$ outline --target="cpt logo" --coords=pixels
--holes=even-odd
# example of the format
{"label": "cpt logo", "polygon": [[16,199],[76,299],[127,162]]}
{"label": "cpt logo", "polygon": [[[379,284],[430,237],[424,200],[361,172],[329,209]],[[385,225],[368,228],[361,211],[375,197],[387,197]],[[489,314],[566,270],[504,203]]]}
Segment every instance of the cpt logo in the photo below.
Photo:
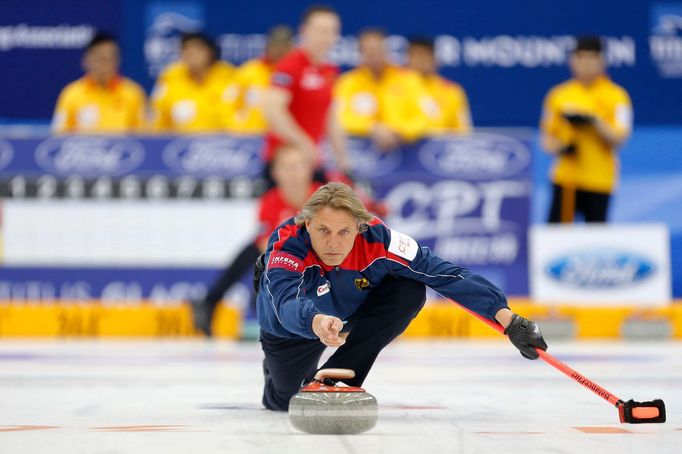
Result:
{"label": "cpt logo", "polygon": [[262,165],[259,158],[259,153],[263,139],[242,137],[238,138],[223,136],[197,136],[179,138],[168,144],[163,151],[163,161],[171,169],[182,174],[191,174],[197,176],[217,175],[228,178],[239,176],[257,176],[261,171]]}
{"label": "cpt logo", "polygon": [[454,136],[429,140],[418,150],[418,157],[423,166],[436,174],[453,178],[495,178],[515,174],[529,166],[530,162],[530,152],[524,144],[512,138],[491,134],[473,134],[460,137]]}
{"label": "cpt logo", "polygon": [[636,254],[623,251],[605,250],[587,251],[573,253],[558,257],[552,261],[546,266],[545,270],[549,277],[563,284],[585,289],[613,289],[627,287],[648,279],[652,276],[656,268],[653,262]]}
{"label": "cpt logo", "polygon": [[36,164],[48,172],[61,175],[104,176],[116,176],[128,173],[137,168],[143,161],[145,156],[144,147],[134,139],[125,137],[91,136],[72,136],[47,139],[36,148],[35,156]]}
{"label": "cpt logo", "polygon": [[331,283],[327,282],[326,283],[318,287],[316,292],[318,297],[320,297],[330,292],[330,284]]}
{"label": "cpt logo", "polygon": [[391,238],[388,251],[410,261],[414,259],[418,253],[419,247],[416,241],[410,236],[392,229],[391,230]]}

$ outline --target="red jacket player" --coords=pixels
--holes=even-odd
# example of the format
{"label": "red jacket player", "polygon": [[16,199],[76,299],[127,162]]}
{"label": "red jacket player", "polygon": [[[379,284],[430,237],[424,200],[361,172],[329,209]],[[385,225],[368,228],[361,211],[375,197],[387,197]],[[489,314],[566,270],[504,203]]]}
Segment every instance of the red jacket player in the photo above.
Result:
{"label": "red jacket player", "polygon": [[343,172],[349,171],[345,150],[345,136],[339,124],[332,102],[332,88],[339,68],[325,62],[326,56],[339,38],[340,22],[339,17],[332,8],[321,6],[313,6],[304,13],[300,28],[300,46],[282,59],[278,64],[271,81],[271,88],[265,96],[265,115],[269,124],[269,131],[265,139],[264,159],[266,163],[266,175],[271,185],[270,164],[275,150],[282,144],[288,144],[305,151],[317,168],[321,166],[320,142],[326,135],[333,149],[337,167]]}

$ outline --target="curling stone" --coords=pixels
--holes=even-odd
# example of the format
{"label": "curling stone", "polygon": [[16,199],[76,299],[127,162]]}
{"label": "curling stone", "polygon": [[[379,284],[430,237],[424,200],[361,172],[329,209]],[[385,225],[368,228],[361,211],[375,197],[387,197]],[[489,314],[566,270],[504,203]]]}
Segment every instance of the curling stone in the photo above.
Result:
{"label": "curling stone", "polygon": [[354,371],[347,369],[324,369],[317,372],[312,382],[306,386],[289,401],[289,415],[291,423],[296,429],[313,434],[355,434],[364,432],[373,428],[376,424],[378,417],[376,398],[359,387],[336,386],[335,380],[352,379],[355,375]]}

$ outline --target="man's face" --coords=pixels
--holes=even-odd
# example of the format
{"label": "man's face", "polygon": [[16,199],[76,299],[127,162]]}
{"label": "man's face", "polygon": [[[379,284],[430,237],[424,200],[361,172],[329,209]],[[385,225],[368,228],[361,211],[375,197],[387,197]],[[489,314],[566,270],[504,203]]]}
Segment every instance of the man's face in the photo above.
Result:
{"label": "man's face", "polygon": [[425,46],[411,46],[408,50],[408,67],[422,74],[432,74],[436,72],[436,63],[435,58],[431,49]]}
{"label": "man's face", "polygon": [[181,58],[182,60],[192,72],[200,72],[209,68],[213,62],[213,50],[200,40],[196,39],[192,39],[183,44],[181,51]]}
{"label": "man's face", "polygon": [[323,262],[328,266],[336,266],[340,265],[352,250],[356,237],[359,233],[356,221],[352,215],[344,210],[339,210],[328,207],[324,207],[317,211],[311,220],[306,222],[306,228],[309,233],[313,249]]}
{"label": "man's face", "polygon": [[360,60],[361,64],[373,70],[378,71],[382,69],[386,63],[386,53],[384,43],[384,37],[378,33],[370,33],[360,37],[358,45],[359,46]]}
{"label": "man's face", "polygon": [[119,50],[117,44],[110,42],[102,42],[89,50],[84,59],[84,66],[87,73],[99,81],[106,82],[110,80],[118,74],[120,61],[119,58]]}
{"label": "man's face", "polygon": [[292,49],[292,41],[285,41],[279,40],[271,42],[267,45],[266,52],[268,58],[274,62],[277,62],[284,56]]}
{"label": "man's face", "polygon": [[600,53],[591,51],[577,51],[572,56],[570,62],[571,71],[576,79],[589,82],[593,80],[603,73],[605,69],[605,63],[603,58]]}
{"label": "man's face", "polygon": [[323,57],[329,52],[339,39],[340,27],[340,21],[336,14],[325,12],[318,12],[311,15],[301,27],[300,33],[304,44],[314,52],[319,57]]}
{"label": "man's face", "polygon": [[301,150],[291,147],[283,147],[277,151],[273,162],[272,175],[279,188],[286,194],[296,191],[303,190],[310,187],[313,175],[313,163]]}

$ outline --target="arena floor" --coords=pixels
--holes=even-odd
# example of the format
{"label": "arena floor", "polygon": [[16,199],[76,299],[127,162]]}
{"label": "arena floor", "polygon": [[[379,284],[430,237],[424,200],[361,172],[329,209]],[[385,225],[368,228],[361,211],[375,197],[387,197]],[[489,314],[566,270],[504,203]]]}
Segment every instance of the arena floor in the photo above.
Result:
{"label": "arena floor", "polygon": [[239,453],[243,452],[284,453],[411,453],[415,452],[462,453],[679,453],[682,442],[682,343],[571,343],[550,345],[551,352],[622,399],[665,399],[668,411],[667,424],[620,425],[616,409],[544,363],[526,361],[505,342],[397,342],[385,350],[364,386],[380,401],[379,422],[373,430],[362,435],[315,436],[298,432],[290,426],[287,415],[263,410],[260,404],[261,354],[258,344],[215,341],[20,341],[3,339],[0,343],[0,453]]}

